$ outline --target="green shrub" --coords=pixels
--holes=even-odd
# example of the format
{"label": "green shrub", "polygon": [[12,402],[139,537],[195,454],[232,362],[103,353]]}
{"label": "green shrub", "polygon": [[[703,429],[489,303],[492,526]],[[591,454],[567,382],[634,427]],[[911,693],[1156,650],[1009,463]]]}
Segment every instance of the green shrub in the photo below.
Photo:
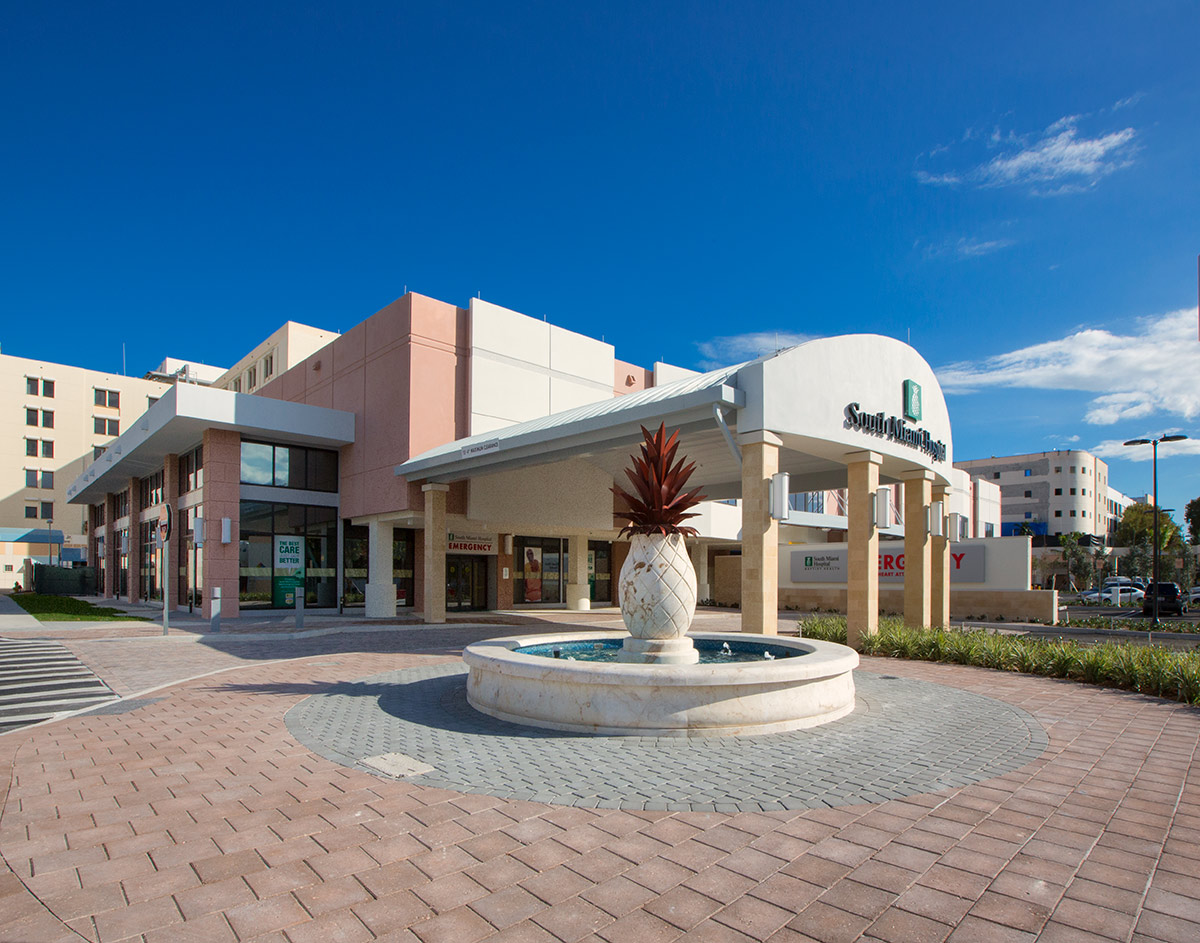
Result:
{"label": "green shrub", "polygon": [[[999,635],[980,630],[916,629],[905,627],[900,619],[881,618],[877,634],[864,638],[858,647],[860,654],[970,665],[1111,686],[1200,705],[1200,652],[1178,652],[1161,647],[1114,642],[1088,646],[1064,639],[1053,640]],[[846,622],[843,616],[820,615],[802,623],[803,636],[846,644]]]}

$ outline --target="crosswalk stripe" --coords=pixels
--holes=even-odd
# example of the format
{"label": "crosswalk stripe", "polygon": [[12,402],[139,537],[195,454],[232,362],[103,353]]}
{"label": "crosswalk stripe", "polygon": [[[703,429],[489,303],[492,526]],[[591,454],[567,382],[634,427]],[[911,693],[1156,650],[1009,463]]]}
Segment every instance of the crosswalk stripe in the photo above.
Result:
{"label": "crosswalk stripe", "polygon": [[61,644],[52,642],[0,639],[0,734],[68,712],[116,700],[117,696],[108,686]]}

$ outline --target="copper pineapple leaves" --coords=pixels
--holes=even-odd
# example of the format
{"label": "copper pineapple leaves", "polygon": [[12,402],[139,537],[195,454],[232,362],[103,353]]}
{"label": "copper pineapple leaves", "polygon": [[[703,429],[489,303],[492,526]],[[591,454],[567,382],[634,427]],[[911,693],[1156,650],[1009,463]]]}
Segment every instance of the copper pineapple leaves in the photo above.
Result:
{"label": "copper pineapple leaves", "polygon": [[633,467],[624,469],[636,492],[636,496],[615,485],[611,490],[629,504],[629,510],[615,513],[629,521],[619,534],[682,534],[686,536],[698,536],[697,530],[680,522],[698,515],[686,512],[705,498],[698,487],[684,494],[683,489],[695,468],[695,463],[686,463],[686,456],[673,465],[678,445],[678,429],[667,438],[664,422],[655,434],[642,427],[644,441],[641,445],[641,457],[629,456]]}

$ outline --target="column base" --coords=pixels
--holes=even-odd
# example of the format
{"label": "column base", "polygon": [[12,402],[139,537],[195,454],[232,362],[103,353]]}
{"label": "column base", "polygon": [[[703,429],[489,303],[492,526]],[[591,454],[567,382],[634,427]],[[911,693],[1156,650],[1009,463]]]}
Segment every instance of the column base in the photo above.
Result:
{"label": "column base", "polygon": [[580,584],[568,583],[566,587],[566,599],[568,608],[572,610],[581,611],[585,611],[590,610],[590,587],[588,583]]}
{"label": "column base", "polygon": [[395,584],[390,582],[382,585],[367,583],[365,590],[365,617],[370,618],[386,618],[395,619],[397,598]]}
{"label": "column base", "polygon": [[680,638],[666,639],[640,639],[632,637],[625,639],[621,649],[617,654],[617,661],[623,663],[658,665],[683,665],[699,663],[699,654],[691,638],[685,636]]}

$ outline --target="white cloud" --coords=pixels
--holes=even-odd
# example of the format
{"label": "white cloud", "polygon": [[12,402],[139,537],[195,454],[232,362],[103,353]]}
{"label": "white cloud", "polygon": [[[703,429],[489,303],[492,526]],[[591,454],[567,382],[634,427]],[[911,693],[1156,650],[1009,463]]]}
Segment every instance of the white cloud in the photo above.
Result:
{"label": "white cloud", "polygon": [[968,237],[961,237],[957,239],[950,239],[940,243],[926,246],[923,251],[926,258],[930,259],[951,256],[961,259],[969,259],[985,256],[1015,245],[1015,241],[1010,239],[1002,239],[984,240]]}
{"label": "white cloud", "polygon": [[1102,329],[1080,329],[1060,339],[1026,347],[980,361],[949,364],[936,371],[943,390],[949,393],[970,393],[990,388],[1060,389],[1096,393],[1084,418],[1089,424],[1106,425],[1144,417],[1159,411],[1192,419],[1200,414],[1200,344],[1197,340],[1196,309],[1187,308],[1157,316],[1137,320],[1130,334],[1118,334]]}
{"label": "white cloud", "polygon": [[1078,126],[1084,115],[1068,115],[1055,121],[1039,134],[1031,137],[995,128],[988,140],[988,147],[1004,149],[987,161],[968,170],[937,173],[922,169],[914,172],[918,181],[926,185],[952,186],[967,183],[983,188],[1026,186],[1036,195],[1051,196],[1080,192],[1094,186],[1100,179],[1132,164],[1136,131],[1129,127],[1092,137],[1081,137]]}
{"label": "white cloud", "polygon": [[[1137,446],[1125,446],[1123,439],[1112,439],[1103,441],[1096,445],[1089,447],[1088,451],[1102,458],[1120,458],[1137,462],[1150,462],[1153,458],[1153,449],[1151,445]],[[1200,456],[1200,439],[1190,438],[1182,441],[1160,444],[1158,456],[1160,462],[1173,457]],[[1136,435],[1132,438],[1147,438],[1160,436],[1177,430],[1159,430],[1148,431],[1145,435]]]}
{"label": "white cloud", "polygon": [[807,342],[818,336],[788,332],[762,331],[714,338],[695,344],[701,358],[699,364],[702,369],[709,370],[750,360],[774,351]]}

